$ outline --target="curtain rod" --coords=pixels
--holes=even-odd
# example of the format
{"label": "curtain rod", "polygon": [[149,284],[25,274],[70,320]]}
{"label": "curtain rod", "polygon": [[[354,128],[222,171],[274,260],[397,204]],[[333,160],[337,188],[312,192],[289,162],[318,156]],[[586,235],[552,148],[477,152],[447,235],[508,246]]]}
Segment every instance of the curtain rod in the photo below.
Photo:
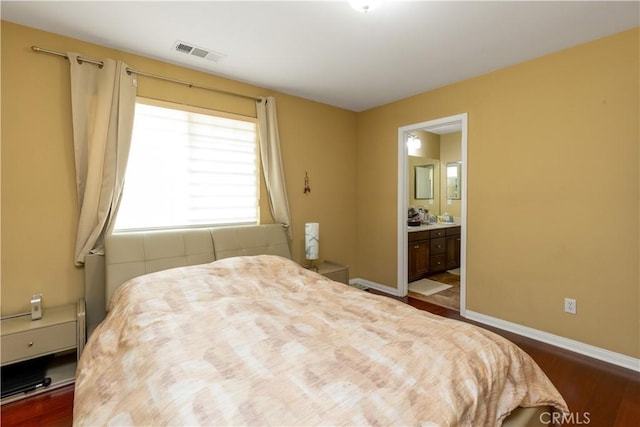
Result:
{"label": "curtain rod", "polygon": [[[256,101],[261,101],[261,99],[256,97],[236,93],[205,86],[190,82],[167,77],[144,72],[127,67],[126,72],[130,74],[133,73],[139,75],[176,83],[196,88],[212,91],[223,94],[239,97]],[[36,46],[32,46],[31,49],[36,52],[40,52],[60,56],[69,59],[69,56],[65,53],[47,49]],[[78,57],[78,61],[90,63],[95,65],[102,66],[103,62],[95,59],[80,57]]]}

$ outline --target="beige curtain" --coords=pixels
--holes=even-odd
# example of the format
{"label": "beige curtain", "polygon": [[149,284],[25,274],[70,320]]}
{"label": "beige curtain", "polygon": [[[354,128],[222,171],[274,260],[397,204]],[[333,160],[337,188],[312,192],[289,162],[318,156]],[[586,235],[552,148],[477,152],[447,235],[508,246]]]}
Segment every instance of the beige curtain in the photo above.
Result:
{"label": "beige curtain", "polygon": [[267,97],[256,100],[256,105],[258,124],[258,131],[260,142],[260,149],[263,172],[269,199],[271,213],[275,221],[286,227],[289,240],[291,240],[290,217],[290,212],[286,188],[281,154],[276,111],[276,103],[274,97]]}
{"label": "beige curtain", "polygon": [[71,73],[71,89],[77,194],[80,213],[77,232],[75,251],[75,265],[82,265],[88,253],[101,253],[104,246],[104,234],[114,220],[122,193],[124,174],[128,157],[134,116],[136,91],[136,78],[126,72],[126,64],[106,58],[101,67],[80,61],[77,53],[68,53]]}

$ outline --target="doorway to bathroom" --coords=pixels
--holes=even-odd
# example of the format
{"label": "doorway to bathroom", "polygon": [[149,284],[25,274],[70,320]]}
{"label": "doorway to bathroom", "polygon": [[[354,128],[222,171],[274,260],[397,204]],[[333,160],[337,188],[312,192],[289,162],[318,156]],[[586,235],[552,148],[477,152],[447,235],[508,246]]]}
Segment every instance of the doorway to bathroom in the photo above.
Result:
{"label": "doorway to bathroom", "polygon": [[[421,299],[458,310],[464,317],[466,306],[467,175],[467,112],[398,128],[398,209],[397,213],[398,253],[398,295],[403,296],[417,292],[428,295]],[[457,262],[459,267],[448,269]]]}

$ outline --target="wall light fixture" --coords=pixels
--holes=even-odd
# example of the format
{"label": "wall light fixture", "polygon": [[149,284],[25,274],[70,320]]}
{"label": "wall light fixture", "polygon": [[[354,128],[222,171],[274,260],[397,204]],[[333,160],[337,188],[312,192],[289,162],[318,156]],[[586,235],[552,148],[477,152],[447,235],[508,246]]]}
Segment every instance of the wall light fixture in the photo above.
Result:
{"label": "wall light fixture", "polygon": [[407,141],[407,146],[409,150],[413,150],[413,151],[417,150],[421,148],[421,140],[415,135],[410,135],[408,136]]}

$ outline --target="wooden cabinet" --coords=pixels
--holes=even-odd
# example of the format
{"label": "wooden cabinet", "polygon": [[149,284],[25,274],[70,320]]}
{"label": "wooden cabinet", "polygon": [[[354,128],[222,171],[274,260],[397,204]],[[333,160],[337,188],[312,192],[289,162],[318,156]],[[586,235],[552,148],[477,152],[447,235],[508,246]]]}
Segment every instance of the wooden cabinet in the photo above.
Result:
{"label": "wooden cabinet", "polygon": [[408,281],[411,282],[425,277],[431,274],[445,271],[448,269],[459,267],[460,263],[460,226],[452,226],[454,227],[439,228],[428,230],[409,232],[408,237]]}
{"label": "wooden cabinet", "polygon": [[432,232],[432,238],[430,242],[430,246],[431,250],[430,254],[429,271],[431,273],[439,272],[446,269],[446,237],[433,237],[435,233]]}
{"label": "wooden cabinet", "polygon": [[429,271],[430,249],[430,231],[421,231],[409,233],[408,240],[408,278],[409,282],[420,279],[426,275]]}
{"label": "wooden cabinet", "polygon": [[460,267],[461,251],[461,232],[460,227],[453,227],[446,230],[446,269],[448,270]]}
{"label": "wooden cabinet", "polygon": [[29,375],[29,370],[38,364],[40,359],[45,370],[45,376],[50,379],[50,385],[44,387],[35,385],[32,390],[6,396],[2,400],[2,404],[18,399],[73,383],[75,378],[76,361],[80,354],[84,345],[85,307],[84,300],[80,300],[77,304],[73,304],[45,309],[41,319],[32,321],[30,314],[7,318],[1,320],[0,355],[3,378],[3,385],[15,382],[19,382],[23,375]]}

